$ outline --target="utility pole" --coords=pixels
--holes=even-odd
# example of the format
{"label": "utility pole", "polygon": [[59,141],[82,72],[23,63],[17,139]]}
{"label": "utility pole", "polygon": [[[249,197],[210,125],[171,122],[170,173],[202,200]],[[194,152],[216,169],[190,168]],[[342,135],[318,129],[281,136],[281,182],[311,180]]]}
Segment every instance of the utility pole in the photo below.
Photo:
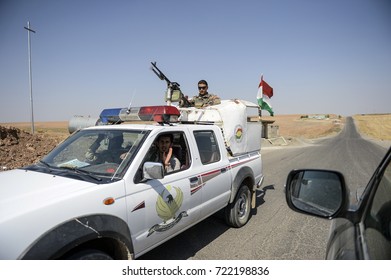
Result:
{"label": "utility pole", "polygon": [[28,31],[28,51],[29,69],[29,77],[30,93],[30,97],[31,115],[31,131],[33,135],[34,133],[34,121],[33,104],[32,85],[32,76],[31,57],[31,45],[30,32],[36,33],[35,32],[35,31],[30,28],[30,23],[28,20],[27,25],[27,27],[23,27]]}

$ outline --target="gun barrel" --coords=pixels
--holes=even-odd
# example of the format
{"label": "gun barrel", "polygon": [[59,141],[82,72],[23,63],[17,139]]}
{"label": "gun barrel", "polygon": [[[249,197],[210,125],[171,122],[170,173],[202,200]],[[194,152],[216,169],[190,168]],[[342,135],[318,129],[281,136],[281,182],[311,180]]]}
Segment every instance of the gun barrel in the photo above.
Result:
{"label": "gun barrel", "polygon": [[154,69],[152,68],[150,69],[162,80],[164,80],[164,77],[161,77],[163,76]]}
{"label": "gun barrel", "polygon": [[161,80],[165,80],[168,84],[171,84],[171,81],[165,76],[161,70],[157,67],[156,62],[151,62],[152,66],[151,69]]}

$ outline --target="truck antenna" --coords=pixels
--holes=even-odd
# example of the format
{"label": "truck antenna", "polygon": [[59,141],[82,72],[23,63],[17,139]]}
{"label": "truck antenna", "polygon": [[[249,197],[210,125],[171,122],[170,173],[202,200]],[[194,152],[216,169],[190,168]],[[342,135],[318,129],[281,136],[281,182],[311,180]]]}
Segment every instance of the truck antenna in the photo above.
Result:
{"label": "truck antenna", "polygon": [[135,95],[135,89],[133,89],[131,100],[126,111],[126,114],[130,114],[131,109],[131,105],[134,97]]}

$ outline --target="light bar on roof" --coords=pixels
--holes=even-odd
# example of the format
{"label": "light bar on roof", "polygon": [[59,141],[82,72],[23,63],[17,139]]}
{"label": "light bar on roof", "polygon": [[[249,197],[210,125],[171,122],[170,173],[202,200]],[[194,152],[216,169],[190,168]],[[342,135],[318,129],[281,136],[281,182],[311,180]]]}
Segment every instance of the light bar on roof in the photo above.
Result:
{"label": "light bar on roof", "polygon": [[173,123],[178,122],[178,117],[179,119],[180,114],[179,110],[175,107],[171,106],[164,105],[166,106],[147,106],[141,107],[138,114],[141,120],[146,121],[154,121],[160,123]]}

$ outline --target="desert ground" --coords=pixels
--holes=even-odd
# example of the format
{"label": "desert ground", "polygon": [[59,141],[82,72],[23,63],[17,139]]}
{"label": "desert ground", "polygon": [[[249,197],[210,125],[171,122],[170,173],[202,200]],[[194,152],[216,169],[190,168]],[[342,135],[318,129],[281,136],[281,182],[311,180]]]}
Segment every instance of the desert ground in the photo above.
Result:
{"label": "desert ground", "polygon": [[[69,136],[67,120],[60,122],[34,122],[35,132],[33,136],[31,133],[31,123],[27,122],[23,123],[0,123],[0,171],[14,169],[34,163],[41,158],[67,137]],[[346,118],[341,116],[329,114],[330,115],[278,115],[273,117],[267,116],[263,116],[261,120],[274,121],[273,126],[275,126],[277,133],[276,137],[282,137],[289,143],[296,139],[313,139],[320,138],[337,134],[343,127]],[[377,141],[384,141],[388,144],[391,139],[391,114],[376,114],[372,115],[357,115],[353,117],[360,133],[364,136]]]}

